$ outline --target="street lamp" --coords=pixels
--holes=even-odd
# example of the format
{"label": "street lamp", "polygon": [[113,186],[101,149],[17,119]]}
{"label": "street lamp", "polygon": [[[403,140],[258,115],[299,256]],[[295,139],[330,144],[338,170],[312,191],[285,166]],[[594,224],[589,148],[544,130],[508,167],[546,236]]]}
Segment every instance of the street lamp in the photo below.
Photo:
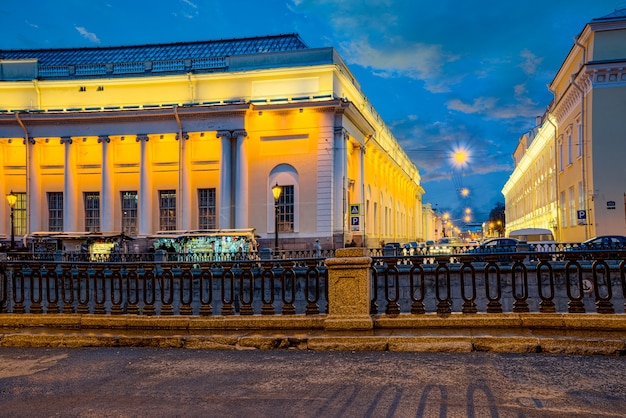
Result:
{"label": "street lamp", "polygon": [[277,182],[276,185],[272,187],[272,193],[274,198],[275,220],[275,253],[278,254],[279,247],[278,244],[278,231],[279,211],[279,207],[278,205],[280,196],[282,192],[282,186],[279,186]]}
{"label": "street lamp", "polygon": [[11,241],[10,248],[13,250],[15,247],[14,224],[14,208],[17,200],[17,196],[11,189],[10,193],[6,195],[7,200],[10,207],[10,212],[11,234]]}

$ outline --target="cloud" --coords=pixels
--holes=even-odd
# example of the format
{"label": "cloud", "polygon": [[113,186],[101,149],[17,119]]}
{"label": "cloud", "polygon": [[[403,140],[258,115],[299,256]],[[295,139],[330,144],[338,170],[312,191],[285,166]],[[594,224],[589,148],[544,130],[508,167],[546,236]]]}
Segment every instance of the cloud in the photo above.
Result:
{"label": "cloud", "polygon": [[395,77],[402,76],[424,81],[426,90],[433,92],[446,92],[450,90],[451,79],[445,84],[440,81],[443,66],[447,63],[455,60],[456,58],[445,53],[439,45],[432,45],[421,43],[413,43],[393,42],[385,48],[374,48],[366,37],[340,43],[342,54],[348,62],[373,70],[374,75],[381,77]]}
{"label": "cloud", "polygon": [[93,43],[100,44],[100,39],[95,35],[97,34],[88,31],[83,27],[75,26],[75,29],[80,33],[82,37],[88,40]]}
{"label": "cloud", "polygon": [[520,55],[525,60],[519,65],[526,75],[534,75],[537,71],[537,69],[542,62],[543,62],[543,58],[537,56],[532,53],[527,49],[524,49]]}

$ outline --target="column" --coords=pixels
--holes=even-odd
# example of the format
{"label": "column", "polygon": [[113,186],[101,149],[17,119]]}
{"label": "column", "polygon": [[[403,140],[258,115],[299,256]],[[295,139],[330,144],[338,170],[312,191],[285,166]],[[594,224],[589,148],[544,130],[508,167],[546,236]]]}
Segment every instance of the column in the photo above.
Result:
{"label": "column", "polygon": [[77,210],[76,169],[76,156],[75,147],[71,147],[73,140],[69,137],[62,137],[59,144],[64,145],[64,181],[63,204],[63,228],[64,232],[77,232],[78,218]]}
{"label": "column", "polygon": [[152,232],[152,202],[151,165],[150,156],[148,150],[148,145],[149,137],[145,134],[141,134],[136,136],[136,140],[140,145],[140,177],[138,195],[138,236],[149,236]]}
{"label": "column", "polygon": [[111,158],[109,150],[110,146],[110,138],[107,136],[98,136],[98,143],[102,144],[101,180],[100,203],[100,221],[101,231],[108,232],[115,230],[114,223],[115,216],[114,207],[114,193],[112,185],[112,178],[113,174]]}
{"label": "column", "polygon": [[246,228],[249,226],[248,221],[248,198],[249,194],[248,183],[248,163],[247,148],[245,139],[247,132],[243,130],[238,130],[233,132],[233,137],[236,137],[236,159],[235,170],[236,168],[235,183],[235,228]]}
{"label": "column", "polygon": [[176,139],[180,141],[179,146],[180,151],[179,164],[179,191],[177,197],[177,229],[182,230],[187,230],[191,229],[191,223],[192,203],[190,187],[189,174],[190,169],[188,145],[189,135],[183,132],[182,135],[182,140],[177,133]]}
{"label": "column", "polygon": [[27,190],[27,225],[26,232],[30,233],[42,230],[41,215],[42,208],[41,201],[41,177],[40,164],[41,166],[40,146],[37,146],[36,140],[28,137],[26,141],[28,158],[27,167],[27,177],[28,181]]}
{"label": "column", "polygon": [[348,137],[348,133],[341,127],[334,129],[333,158],[333,190],[332,195],[333,201],[332,205],[333,209],[333,216],[332,227],[334,236],[340,235],[335,244],[343,247],[343,242],[345,230],[347,212],[346,208],[347,202],[346,177],[347,153],[346,148]]}
{"label": "column", "polygon": [[218,224],[220,229],[226,229],[233,228],[233,214],[234,206],[232,201],[234,184],[232,180],[233,174],[233,167],[232,158],[233,156],[231,138],[233,134],[229,131],[218,131],[216,137],[221,139],[220,179],[219,200],[219,219]]}

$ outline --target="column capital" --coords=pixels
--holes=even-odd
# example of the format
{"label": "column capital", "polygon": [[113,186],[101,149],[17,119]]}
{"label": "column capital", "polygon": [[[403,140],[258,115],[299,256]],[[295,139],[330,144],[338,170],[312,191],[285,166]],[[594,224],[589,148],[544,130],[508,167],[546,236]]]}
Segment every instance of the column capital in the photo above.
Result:
{"label": "column capital", "polygon": [[341,135],[345,141],[346,140],[349,139],[350,134],[349,133],[344,127],[335,127],[334,130],[335,137]]}
{"label": "column capital", "polygon": [[63,136],[65,137],[61,137],[60,143],[61,145],[68,144],[68,145],[73,143],[73,142],[72,138],[68,136]]}
{"label": "column capital", "polygon": [[138,142],[142,141],[147,142],[149,141],[149,138],[147,134],[137,134],[136,138],[136,142]]}
{"label": "column capital", "polygon": [[232,131],[232,136],[235,138],[241,136],[246,137],[247,135],[247,131],[243,129],[239,130],[236,130]]}
{"label": "column capital", "polygon": [[233,135],[232,136],[232,131],[224,130],[220,130],[216,132],[216,138],[222,138],[231,139]]}
{"label": "column capital", "polygon": [[97,142],[100,143],[107,142],[105,143],[110,143],[110,137],[107,135],[99,135],[98,138]]}

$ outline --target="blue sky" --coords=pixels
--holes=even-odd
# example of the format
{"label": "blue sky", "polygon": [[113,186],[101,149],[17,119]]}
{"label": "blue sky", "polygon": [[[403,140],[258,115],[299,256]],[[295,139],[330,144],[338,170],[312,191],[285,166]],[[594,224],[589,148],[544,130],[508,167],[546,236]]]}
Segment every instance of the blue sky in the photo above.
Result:
{"label": "blue sky", "polygon": [[[38,0],[28,3],[0,2],[1,49],[18,49],[105,46],[176,42],[298,33],[309,47],[335,47],[360,83],[362,89],[420,171],[425,192],[424,201],[436,205],[439,210],[460,214],[465,207],[471,207],[474,221],[484,221],[496,202],[504,202],[501,189],[513,168],[511,156],[520,136],[535,125],[535,117],[543,114],[553,97],[547,87],[573,44],[573,40],[590,20],[626,6],[626,2],[613,0],[569,0],[512,2],[489,0],[441,0],[430,2],[418,0],[115,0]],[[450,157],[459,148],[467,150],[468,160],[463,166],[454,165]],[[464,197],[458,192],[465,187],[470,194]]]}

